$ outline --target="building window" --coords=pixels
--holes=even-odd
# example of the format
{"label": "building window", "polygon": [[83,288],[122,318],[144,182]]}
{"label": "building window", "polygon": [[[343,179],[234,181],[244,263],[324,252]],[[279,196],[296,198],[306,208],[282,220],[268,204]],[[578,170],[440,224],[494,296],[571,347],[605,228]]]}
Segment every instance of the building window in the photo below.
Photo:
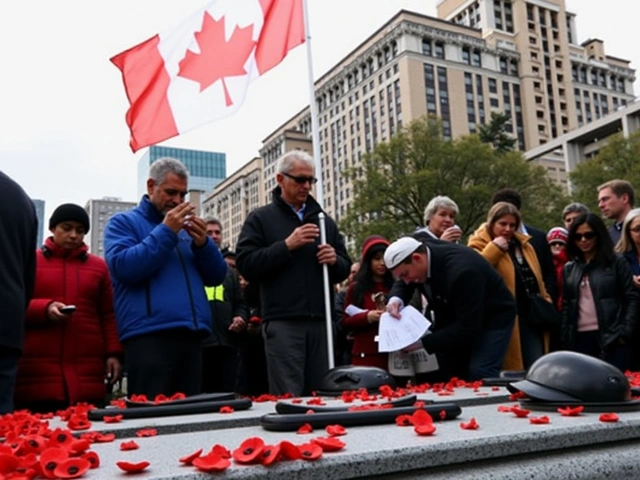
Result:
{"label": "building window", "polygon": [[429,56],[433,56],[432,42],[431,39],[426,38],[422,38],[422,53],[425,55]]}
{"label": "building window", "polygon": [[435,56],[436,58],[445,59],[445,54],[444,43],[436,40],[435,45],[435,50],[434,48]]}

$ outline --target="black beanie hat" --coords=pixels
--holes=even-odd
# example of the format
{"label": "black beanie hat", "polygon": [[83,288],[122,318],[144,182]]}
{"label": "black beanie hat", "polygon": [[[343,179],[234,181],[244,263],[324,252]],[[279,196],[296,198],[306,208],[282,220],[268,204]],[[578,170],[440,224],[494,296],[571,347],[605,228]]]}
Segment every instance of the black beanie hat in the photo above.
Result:
{"label": "black beanie hat", "polygon": [[49,229],[51,230],[55,228],[55,226],[64,221],[76,221],[82,224],[86,233],[89,231],[90,223],[88,215],[84,209],[78,205],[69,203],[63,204],[57,207],[53,213],[49,221]]}

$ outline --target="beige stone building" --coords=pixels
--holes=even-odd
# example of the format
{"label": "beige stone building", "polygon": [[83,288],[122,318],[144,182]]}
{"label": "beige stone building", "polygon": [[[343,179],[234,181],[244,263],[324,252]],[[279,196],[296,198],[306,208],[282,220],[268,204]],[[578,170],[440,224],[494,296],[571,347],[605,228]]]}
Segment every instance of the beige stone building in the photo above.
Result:
{"label": "beige stone building", "polygon": [[245,218],[250,211],[264,204],[264,189],[262,158],[255,157],[216,186],[215,190],[203,200],[202,215],[205,219],[213,217],[219,220],[222,226],[223,244],[233,249]]}
{"label": "beige stone building", "polygon": [[[518,148],[524,151],[538,146],[611,112],[633,100],[634,72],[627,61],[606,55],[602,41],[597,39],[578,44],[574,15],[566,11],[564,0],[441,0],[437,6],[438,18],[402,10],[315,82],[320,129],[321,177],[324,188],[325,210],[338,221],[346,214],[353,198],[353,187],[343,174],[346,168],[359,166],[363,155],[391,136],[404,124],[428,114],[441,117],[445,137],[452,138],[474,132],[489,119],[492,111],[503,112],[512,119],[507,128],[517,140]],[[311,125],[309,109],[305,108],[265,138],[261,151],[264,192],[261,204],[270,201],[269,194],[275,183],[275,162],[284,152],[297,148],[311,151]],[[566,170],[562,158],[550,155],[535,160],[547,167],[560,183],[566,180]],[[213,195],[222,195],[222,183]]]}
{"label": "beige stone building", "polygon": [[89,247],[91,253],[104,258],[104,231],[108,222],[112,216],[119,212],[129,211],[137,206],[136,202],[123,201],[118,197],[104,197],[101,199],[91,199],[87,201],[84,208],[87,212],[90,220],[90,233],[85,237],[85,241]]}

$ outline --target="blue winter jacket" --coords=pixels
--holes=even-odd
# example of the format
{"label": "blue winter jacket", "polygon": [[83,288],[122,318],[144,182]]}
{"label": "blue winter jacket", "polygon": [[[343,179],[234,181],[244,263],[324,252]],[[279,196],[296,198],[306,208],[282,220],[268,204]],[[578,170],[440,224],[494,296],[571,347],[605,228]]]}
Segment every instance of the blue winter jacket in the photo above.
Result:
{"label": "blue winter jacket", "polygon": [[177,235],[162,222],[163,218],[145,194],[136,209],[114,215],[107,224],[105,231],[105,256],[111,274],[114,291],[115,310],[120,340],[152,332],[180,328],[202,332],[203,337],[211,333],[211,314],[204,287],[220,285],[225,278],[227,266],[217,246],[208,237],[205,245],[199,248],[194,245],[191,237],[183,229]]}

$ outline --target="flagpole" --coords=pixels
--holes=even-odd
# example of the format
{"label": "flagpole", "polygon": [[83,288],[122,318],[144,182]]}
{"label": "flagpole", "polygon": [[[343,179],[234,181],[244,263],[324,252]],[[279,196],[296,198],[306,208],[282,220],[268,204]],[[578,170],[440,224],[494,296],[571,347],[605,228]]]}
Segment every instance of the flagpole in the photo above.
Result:
{"label": "flagpole", "polygon": [[[320,180],[316,185],[316,200],[324,210],[324,192],[322,162],[320,152],[319,124],[317,102],[316,104],[312,59],[311,36],[310,32],[308,6],[307,0],[302,0],[303,4],[304,20],[307,54],[308,77],[309,87],[309,105],[311,118],[313,154],[316,174]],[[323,264],[323,279],[327,343],[328,359],[328,365],[329,369],[334,368],[333,324],[332,317],[332,305],[330,293],[329,273],[327,264]],[[321,242],[326,244],[325,214],[321,213],[320,218]]]}

